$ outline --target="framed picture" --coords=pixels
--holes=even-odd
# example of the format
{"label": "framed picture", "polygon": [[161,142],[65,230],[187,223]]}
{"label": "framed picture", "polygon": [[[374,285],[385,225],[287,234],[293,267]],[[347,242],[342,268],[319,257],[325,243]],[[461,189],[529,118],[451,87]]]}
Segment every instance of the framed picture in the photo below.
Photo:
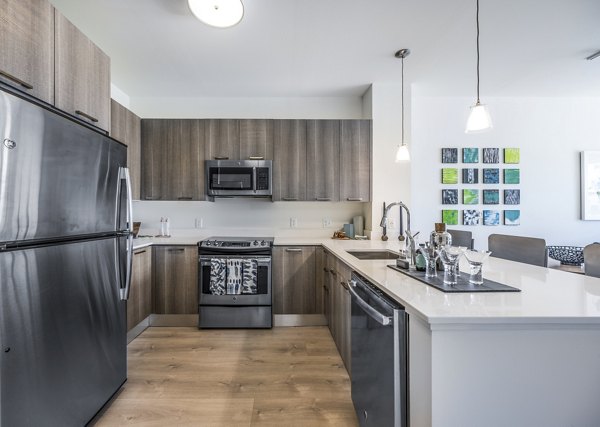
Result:
{"label": "framed picture", "polygon": [[581,220],[600,220],[600,151],[583,151],[581,154]]}

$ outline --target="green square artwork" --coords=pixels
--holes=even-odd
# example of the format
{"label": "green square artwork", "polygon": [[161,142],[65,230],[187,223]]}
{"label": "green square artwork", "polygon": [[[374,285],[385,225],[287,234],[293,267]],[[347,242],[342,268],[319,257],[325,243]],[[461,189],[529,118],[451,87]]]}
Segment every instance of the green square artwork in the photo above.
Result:
{"label": "green square artwork", "polygon": [[467,189],[463,189],[463,204],[469,205],[478,204],[479,202],[479,190]]}
{"label": "green square artwork", "polygon": [[509,164],[516,164],[520,163],[520,149],[518,148],[505,148],[504,151],[504,163]]}
{"label": "green square artwork", "polygon": [[504,184],[519,184],[520,182],[520,169],[504,169]]}
{"label": "green square artwork", "polygon": [[458,225],[458,210],[442,210],[442,222],[443,222],[448,225]]}
{"label": "green square artwork", "polygon": [[442,168],[442,183],[445,184],[457,184],[458,182],[458,168]]}

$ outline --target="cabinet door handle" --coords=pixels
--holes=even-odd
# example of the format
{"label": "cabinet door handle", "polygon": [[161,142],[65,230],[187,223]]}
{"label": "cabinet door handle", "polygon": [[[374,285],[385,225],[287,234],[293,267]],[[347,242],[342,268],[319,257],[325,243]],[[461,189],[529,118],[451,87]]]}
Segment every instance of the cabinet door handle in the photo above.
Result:
{"label": "cabinet door handle", "polygon": [[186,249],[182,248],[175,248],[171,249],[168,249],[168,252],[182,252]]}
{"label": "cabinet door handle", "polygon": [[335,276],[337,276],[337,272],[333,269],[330,269],[330,273],[334,275]]}
{"label": "cabinet door handle", "polygon": [[319,201],[331,201],[331,198],[328,197],[322,198],[317,197],[316,200]]}
{"label": "cabinet door handle", "polygon": [[328,273],[329,271],[325,266],[323,269],[324,272]]}
{"label": "cabinet door handle", "polygon": [[143,251],[135,252],[134,251],[134,255],[139,255],[147,252],[145,251],[147,250],[141,250]]}
{"label": "cabinet door handle", "polygon": [[178,200],[190,200],[194,199],[191,197],[187,197],[187,196],[185,197],[178,197]]}
{"label": "cabinet door handle", "polygon": [[348,286],[346,282],[344,281],[340,281],[340,283],[344,289],[348,290]]}
{"label": "cabinet door handle", "polygon": [[249,156],[249,160],[264,160],[264,156]]}
{"label": "cabinet door handle", "polygon": [[227,156],[215,156],[214,159],[217,160],[227,160],[230,158]]}
{"label": "cabinet door handle", "polygon": [[302,249],[300,248],[285,248],[286,252],[289,252],[298,253],[302,252]]}
{"label": "cabinet door handle", "polygon": [[362,197],[356,198],[349,197],[348,199],[347,197],[347,201],[355,201],[362,202],[363,200],[363,198]]}
{"label": "cabinet door handle", "polygon": [[29,90],[34,89],[32,85],[16,77],[2,70],[0,70],[0,75],[1,75],[10,80],[18,84],[24,88]]}
{"label": "cabinet door handle", "polygon": [[298,201],[298,198],[296,197],[283,197],[282,200],[287,201]]}
{"label": "cabinet door handle", "polygon": [[75,112],[76,114],[85,118],[95,123],[98,122],[98,119],[80,110],[76,110]]}

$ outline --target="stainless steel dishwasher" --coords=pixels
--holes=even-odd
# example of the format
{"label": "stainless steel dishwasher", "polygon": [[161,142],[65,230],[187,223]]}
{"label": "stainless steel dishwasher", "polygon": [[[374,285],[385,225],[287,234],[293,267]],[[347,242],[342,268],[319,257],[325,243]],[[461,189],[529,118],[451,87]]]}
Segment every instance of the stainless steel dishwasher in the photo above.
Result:
{"label": "stainless steel dishwasher", "polygon": [[357,273],[352,272],[349,289],[352,298],[351,315],[351,345],[352,349],[351,370],[352,398],[359,422],[362,427],[408,427],[408,316],[402,306],[385,295],[377,288]]}

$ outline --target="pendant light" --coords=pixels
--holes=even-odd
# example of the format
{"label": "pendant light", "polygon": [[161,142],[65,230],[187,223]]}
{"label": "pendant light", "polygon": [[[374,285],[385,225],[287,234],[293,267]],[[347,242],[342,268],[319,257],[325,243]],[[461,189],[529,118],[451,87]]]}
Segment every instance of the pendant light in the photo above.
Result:
{"label": "pendant light", "polygon": [[188,0],[188,4],[191,11],[197,19],[210,26],[224,28],[233,26],[240,22],[244,14],[244,8],[241,0]]}
{"label": "pendant light", "polygon": [[395,57],[402,59],[401,74],[401,102],[402,106],[401,121],[401,142],[398,146],[395,159],[396,162],[405,162],[410,161],[410,154],[408,148],[404,139],[404,95],[404,60],[410,53],[410,49],[401,49],[395,53]]}
{"label": "pendant light", "polygon": [[486,105],[480,103],[480,56],[479,39],[480,35],[479,24],[479,0],[476,0],[476,17],[477,39],[476,45],[477,47],[477,99],[475,105],[469,108],[471,109],[467,122],[465,132],[468,133],[472,133],[481,132],[489,130],[493,127],[491,117]]}

